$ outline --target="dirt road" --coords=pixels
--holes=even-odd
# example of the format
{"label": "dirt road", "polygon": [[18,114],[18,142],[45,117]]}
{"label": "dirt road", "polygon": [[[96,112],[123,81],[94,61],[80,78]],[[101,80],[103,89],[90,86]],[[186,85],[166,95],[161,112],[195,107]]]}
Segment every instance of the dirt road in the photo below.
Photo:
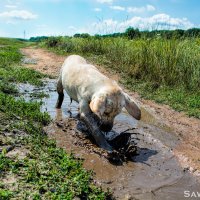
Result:
{"label": "dirt road", "polygon": [[[117,117],[114,128],[118,131],[128,127],[135,126],[137,133],[140,133],[138,144],[140,148],[140,154],[135,157],[133,161],[120,166],[111,165],[105,159],[98,155],[99,151],[87,139],[83,139],[80,133],[77,129],[78,120],[68,115],[66,104],[69,104],[69,98],[66,97],[64,109],[57,111],[54,107],[57,96],[55,90],[55,81],[49,83],[49,88],[50,98],[46,100],[46,108],[51,115],[55,120],[47,129],[48,134],[57,140],[57,144],[69,151],[74,151],[76,156],[85,158],[84,166],[88,169],[93,169],[96,174],[97,183],[105,187],[109,187],[113,189],[115,196],[121,199],[128,199],[131,197],[142,199],[159,199],[165,197],[170,193],[172,194],[171,199],[182,199],[183,195],[183,189],[187,190],[187,183],[194,189],[200,188],[198,181],[200,174],[200,120],[193,118],[189,118],[182,113],[177,112],[164,105],[159,105],[151,101],[141,99],[138,94],[127,91],[130,95],[136,98],[139,103],[142,107],[142,119],[139,123],[132,119],[124,113]],[[25,66],[54,76],[58,76],[60,68],[65,58],[43,49],[35,48],[31,48],[22,49],[23,54],[28,58],[35,60],[35,64],[24,64]],[[96,66],[106,75],[114,79],[119,79],[118,75],[113,75],[106,71],[101,66]],[[79,111],[75,102],[71,107],[73,117]],[[192,173],[197,179],[192,177]]]}

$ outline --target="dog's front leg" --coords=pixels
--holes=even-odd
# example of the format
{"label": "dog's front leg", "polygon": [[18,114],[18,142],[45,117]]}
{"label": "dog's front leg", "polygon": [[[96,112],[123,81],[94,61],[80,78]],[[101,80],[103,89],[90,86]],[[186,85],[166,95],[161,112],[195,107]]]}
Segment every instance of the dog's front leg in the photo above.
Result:
{"label": "dog's front leg", "polygon": [[108,151],[112,151],[113,150],[111,146],[108,143],[105,138],[105,137],[102,132],[101,132],[93,115],[94,115],[91,111],[89,107],[88,102],[81,101],[79,104],[80,104],[80,116],[82,120],[83,120],[87,127],[90,133],[93,137],[98,145],[102,148]]}

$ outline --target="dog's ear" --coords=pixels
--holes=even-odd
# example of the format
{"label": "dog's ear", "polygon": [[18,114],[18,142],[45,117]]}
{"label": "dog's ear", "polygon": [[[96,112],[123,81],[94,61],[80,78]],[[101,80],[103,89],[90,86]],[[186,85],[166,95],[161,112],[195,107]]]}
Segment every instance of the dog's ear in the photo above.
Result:
{"label": "dog's ear", "polygon": [[134,101],[128,94],[123,92],[123,93],[125,100],[125,104],[124,106],[130,115],[134,117],[135,119],[140,120],[141,118],[141,111],[139,107]]}
{"label": "dog's ear", "polygon": [[97,116],[101,117],[103,114],[105,110],[105,98],[102,96],[97,96],[93,97],[89,105],[90,108],[92,112],[96,114]]}

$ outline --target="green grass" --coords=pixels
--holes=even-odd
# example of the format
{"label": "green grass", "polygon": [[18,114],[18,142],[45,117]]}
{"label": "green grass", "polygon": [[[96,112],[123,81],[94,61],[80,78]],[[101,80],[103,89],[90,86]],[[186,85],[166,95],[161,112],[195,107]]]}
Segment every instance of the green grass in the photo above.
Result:
{"label": "green grass", "polygon": [[170,106],[174,109],[178,111],[182,111],[186,113],[187,113],[188,116],[193,116],[197,118],[200,118],[200,91],[193,92],[191,91],[186,91],[185,89],[181,88],[172,88],[168,86],[163,86],[157,87],[157,85],[151,83],[138,81],[134,82],[132,79],[130,80],[123,78],[120,82],[125,85],[130,89],[135,91],[139,91],[139,92],[142,98],[151,99],[158,103],[165,104]]}
{"label": "green grass", "polygon": [[23,131],[29,135],[11,142],[18,145],[19,144],[28,150],[29,154],[23,159],[13,158],[6,158],[6,151],[0,152],[0,170],[2,178],[12,174],[17,178],[17,189],[13,190],[9,190],[9,186],[0,186],[0,189],[3,191],[0,197],[4,198],[8,191],[9,198],[14,197],[20,199],[24,199],[28,198],[35,199],[73,199],[75,196],[83,198],[84,197],[88,199],[105,199],[108,194],[102,191],[102,189],[95,186],[92,181],[92,173],[85,170],[82,166],[82,162],[71,155],[66,154],[64,150],[56,147],[55,141],[49,139],[43,132],[43,125],[46,125],[50,121],[49,114],[40,112],[40,104],[35,102],[26,102],[23,100],[16,100],[11,96],[0,94],[0,106],[5,105],[2,110],[6,116],[11,116],[14,121],[9,127],[9,131],[15,129]]}
{"label": "green grass", "polygon": [[[13,40],[0,39],[0,52],[5,56],[0,57],[0,140],[0,148],[4,147],[2,152],[0,152],[0,199],[4,200],[15,199],[56,199],[68,200],[77,197],[88,199],[107,199],[111,196],[109,192],[105,192],[100,188],[94,185],[92,177],[92,172],[85,170],[82,165],[82,161],[72,155],[66,153],[63,149],[56,147],[56,142],[48,138],[43,129],[50,121],[50,116],[45,112],[40,112],[41,103],[37,102],[27,102],[22,98],[15,98],[15,94],[18,92],[15,86],[16,83],[27,82],[36,85],[42,85],[43,74],[24,68],[20,66],[21,55],[19,49],[24,45],[20,42]],[[25,157],[12,156],[7,157],[6,146],[13,145],[20,149],[20,153],[26,150],[27,154]],[[12,184],[7,183],[3,180],[10,177],[15,177],[16,181]],[[46,96],[46,94],[41,93],[35,95],[41,97]],[[16,133],[9,136],[14,131]]]}
{"label": "green grass", "polygon": [[0,49],[0,57],[1,61],[0,65],[1,69],[3,67],[11,66],[9,65],[16,63],[14,64],[18,64],[20,61],[22,57],[20,53],[19,54],[19,50],[15,47],[7,46],[1,46]]}
{"label": "green grass", "polygon": [[[10,40],[6,43],[6,39],[1,39],[0,37],[0,84],[1,86],[3,81],[9,84],[9,82],[13,82],[17,83],[21,82],[25,83],[27,82],[31,84],[38,85],[42,85],[41,77],[42,78],[47,76],[31,69],[20,67],[22,56],[19,50],[19,47],[22,47],[23,43],[16,41]],[[9,46],[8,44],[11,44],[13,46]],[[13,45],[12,42],[10,41],[13,41]],[[7,45],[3,45],[5,44],[7,44]],[[24,46],[26,45],[25,43]]]}
{"label": "green grass", "polygon": [[40,103],[36,102],[27,103],[24,99],[21,99],[17,100],[13,97],[2,93],[0,93],[0,109],[5,112],[9,115],[16,115],[22,119],[31,121],[32,120],[36,121],[34,122],[39,122],[44,124],[45,125],[49,122],[50,118],[48,114],[49,113],[44,112],[44,113],[39,112],[40,110]]}
{"label": "green grass", "polygon": [[29,42],[25,43],[19,40],[12,38],[10,38],[0,37],[0,43],[1,47],[4,46],[17,47],[18,48],[26,46],[30,44]]}
{"label": "green grass", "polygon": [[16,39],[8,38],[1,38],[0,36],[0,67],[4,67],[8,66],[12,64],[19,64],[22,57],[21,53],[19,52],[19,48],[26,47],[26,46],[30,46],[32,44],[29,42],[23,42]]}
{"label": "green grass", "polygon": [[167,104],[179,111],[184,111],[190,116],[200,118],[199,87],[200,89],[200,39],[196,38],[184,39],[185,40],[156,38],[152,39],[141,39],[129,40],[125,38],[100,38],[98,39],[94,37],[86,38],[75,38],[53,37],[39,44],[45,48],[46,47],[57,53],[66,55],[73,54],[79,54],[84,56],[94,63],[98,64],[115,71],[121,75],[123,83],[132,90],[135,90],[145,98],[152,99],[158,102]]}
{"label": "green grass", "polygon": [[0,188],[0,194],[1,200],[6,200],[10,199],[13,195],[12,192],[8,191],[10,190],[5,190]]}
{"label": "green grass", "polygon": [[82,161],[78,160],[71,155],[67,155],[65,151],[61,148],[57,148],[55,142],[51,140],[46,136],[42,134],[42,130],[33,124],[25,124],[23,127],[29,135],[29,137],[23,138],[23,141],[20,141],[30,152],[26,158],[22,159],[14,158],[16,159],[8,159],[4,154],[0,154],[1,157],[0,162],[0,169],[4,176],[7,174],[14,174],[20,181],[17,182],[18,186],[16,190],[8,190],[4,184],[0,189],[9,191],[11,195],[18,199],[27,199],[28,197],[32,199],[72,199],[76,196],[81,198],[92,199],[105,199],[108,194],[104,192],[99,188],[95,186],[92,182],[92,173],[85,170],[82,166]]}

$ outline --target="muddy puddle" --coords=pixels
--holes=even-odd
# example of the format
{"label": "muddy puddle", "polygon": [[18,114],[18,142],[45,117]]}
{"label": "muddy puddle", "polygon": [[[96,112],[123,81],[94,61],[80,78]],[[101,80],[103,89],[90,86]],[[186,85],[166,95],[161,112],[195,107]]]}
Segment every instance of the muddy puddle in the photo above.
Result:
{"label": "muddy puddle", "polygon": [[[57,100],[56,85],[56,80],[50,80],[46,79],[44,87],[36,88],[27,84],[23,84],[19,85],[20,91],[26,99],[30,101],[35,100],[40,101],[37,94],[48,94],[48,96],[42,98],[43,103],[41,110],[49,113],[54,121],[45,129],[50,137],[56,139],[57,145],[63,148],[68,152],[73,152],[75,156],[84,159],[84,167],[93,170],[95,174],[94,176],[96,184],[101,186],[104,188],[111,188],[116,199],[142,199],[140,200],[159,199],[180,200],[184,199],[184,191],[196,192],[200,192],[200,184],[198,181],[197,177],[192,176],[187,169],[182,169],[173,153],[173,149],[180,143],[179,138],[173,134],[173,130],[157,120],[146,110],[142,108],[142,120],[138,122],[131,117],[124,111],[115,118],[114,130],[119,133],[128,129],[137,145],[138,150],[137,155],[133,156],[130,161],[124,162],[120,164],[114,164],[109,162],[103,155],[103,151],[89,140],[87,134],[82,133],[83,130],[80,131],[80,123],[77,117],[78,111],[78,104],[74,101],[70,106],[70,100],[66,93],[62,108],[61,110],[55,109],[55,104]],[[196,199],[194,195],[193,199]]]}

